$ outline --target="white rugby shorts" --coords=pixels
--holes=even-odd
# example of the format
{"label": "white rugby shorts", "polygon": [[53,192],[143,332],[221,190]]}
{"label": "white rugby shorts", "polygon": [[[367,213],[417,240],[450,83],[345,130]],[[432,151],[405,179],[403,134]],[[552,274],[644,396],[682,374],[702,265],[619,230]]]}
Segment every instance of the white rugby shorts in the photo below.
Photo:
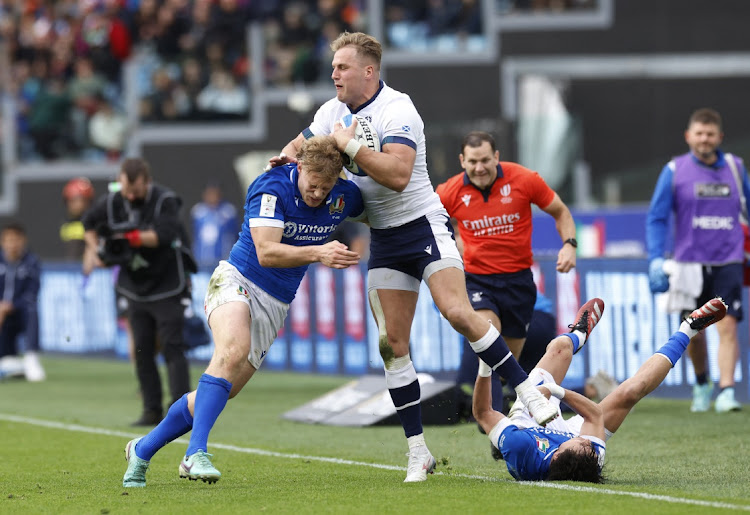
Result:
{"label": "white rugby shorts", "polygon": [[204,303],[204,307],[209,326],[211,325],[210,315],[213,310],[222,305],[229,302],[244,302],[249,308],[251,335],[250,349],[247,359],[254,368],[259,369],[268,351],[284,324],[289,308],[289,304],[284,303],[269,294],[243,276],[235,267],[226,261],[222,260],[214,271],[209,282]]}

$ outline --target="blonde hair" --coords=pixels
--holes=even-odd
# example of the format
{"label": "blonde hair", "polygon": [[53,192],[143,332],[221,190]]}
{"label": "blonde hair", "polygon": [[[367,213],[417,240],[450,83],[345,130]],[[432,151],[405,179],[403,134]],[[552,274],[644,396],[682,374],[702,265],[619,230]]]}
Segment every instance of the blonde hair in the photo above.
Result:
{"label": "blonde hair", "polygon": [[378,69],[380,69],[382,54],[382,44],[375,38],[365,33],[359,32],[352,33],[345,31],[338,36],[330,45],[331,50],[335,52],[342,48],[349,46],[355,47],[358,56],[367,58],[373,61],[376,65]]}
{"label": "blonde hair", "polygon": [[315,136],[304,141],[297,153],[297,160],[304,165],[304,169],[310,172],[320,174],[328,178],[338,177],[343,167],[343,159],[341,153],[336,146],[336,142],[333,136],[328,135],[326,136]]}

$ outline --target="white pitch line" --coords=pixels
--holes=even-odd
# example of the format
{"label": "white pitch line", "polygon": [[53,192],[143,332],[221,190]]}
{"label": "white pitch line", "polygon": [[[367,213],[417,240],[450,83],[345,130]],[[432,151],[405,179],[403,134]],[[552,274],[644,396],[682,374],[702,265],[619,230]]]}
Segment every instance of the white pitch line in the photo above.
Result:
{"label": "white pitch line", "polygon": [[[750,511],[750,505],[735,504],[676,497],[639,492],[622,491],[588,486],[578,486],[549,482],[514,482],[520,485],[599,494],[625,496],[648,500],[658,501],[675,504],[681,504],[724,509]],[[241,453],[275,457],[286,459],[299,459],[345,465],[366,467],[386,470],[405,471],[405,467],[318,456],[314,456],[290,453],[285,453],[211,442],[211,446],[217,448]],[[0,420],[68,431],[127,438],[135,438],[143,435],[133,433],[58,422],[0,413]],[[436,475],[497,482],[509,482],[508,480],[490,476],[436,472]],[[188,444],[188,440],[181,438],[173,442]]]}

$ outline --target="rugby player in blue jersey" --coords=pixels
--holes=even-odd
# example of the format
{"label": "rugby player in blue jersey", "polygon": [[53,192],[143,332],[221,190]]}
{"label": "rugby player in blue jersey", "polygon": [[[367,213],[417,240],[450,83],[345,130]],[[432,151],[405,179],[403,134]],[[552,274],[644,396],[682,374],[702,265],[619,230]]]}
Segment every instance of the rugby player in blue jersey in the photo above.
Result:
{"label": "rugby player in blue jersey", "polygon": [[167,443],[192,430],[190,441],[184,458],[179,466],[179,477],[213,483],[222,475],[211,463],[207,443],[209,433],[228,400],[236,395],[259,368],[284,321],[293,298],[309,264],[317,262],[331,268],[342,269],[359,263],[360,256],[338,241],[325,242],[341,222],[347,219],[362,219],[364,211],[362,196],[354,183],[338,178],[344,162],[332,136],[320,136],[306,140],[297,152],[297,163],[277,167],[257,178],[248,189],[245,205],[245,214],[239,237],[226,261],[221,261],[210,278],[205,300],[205,309],[215,346],[213,356],[195,391],[188,393],[172,405],[163,421],[147,435],[130,441],[125,449],[128,466],[123,479],[123,487],[145,487],[145,474],[152,456]]}
{"label": "rugby player in blue jersey", "polygon": [[557,404],[562,400],[578,414],[566,421],[559,417],[543,427],[538,426],[522,403],[516,402],[507,417],[491,408],[490,368],[481,361],[474,391],[473,414],[496,448],[501,452],[509,472],[516,480],[565,480],[601,483],[606,441],[617,431],[634,405],[659,386],[684,352],[691,338],[700,331],[724,318],[728,309],[721,298],[715,297],[691,313],[682,323],[678,331],[641,366],[638,371],[597,404],[582,395],[559,386],[567,371],[574,353],[580,349],[603,313],[604,303],[599,299],[589,300],[579,311],[576,324],[570,326],[571,332],[557,337],[549,343],[546,352],[529,376],[542,383],[539,390]]}

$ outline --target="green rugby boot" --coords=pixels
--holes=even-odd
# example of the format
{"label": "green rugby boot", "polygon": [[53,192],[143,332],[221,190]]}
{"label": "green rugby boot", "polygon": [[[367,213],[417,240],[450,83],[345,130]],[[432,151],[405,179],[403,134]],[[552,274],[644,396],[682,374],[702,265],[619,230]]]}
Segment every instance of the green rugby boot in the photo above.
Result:
{"label": "green rugby boot", "polygon": [[736,401],[733,387],[729,387],[722,390],[717,397],[715,403],[715,411],[718,413],[724,413],[732,411],[740,411],[742,407],[740,403]]}
{"label": "green rugby boot", "polygon": [[127,469],[123,478],[123,487],[146,487],[146,472],[149,466],[150,462],[142,459],[137,456],[135,452],[136,445],[141,438],[137,438],[127,442],[125,449],[125,458],[128,463]]}
{"label": "green rugby boot", "polygon": [[210,459],[213,455],[200,450],[189,456],[185,456],[179,467],[179,474],[181,478],[187,478],[191,480],[196,480],[201,479],[203,482],[214,483],[221,478],[221,474],[211,463]]}

